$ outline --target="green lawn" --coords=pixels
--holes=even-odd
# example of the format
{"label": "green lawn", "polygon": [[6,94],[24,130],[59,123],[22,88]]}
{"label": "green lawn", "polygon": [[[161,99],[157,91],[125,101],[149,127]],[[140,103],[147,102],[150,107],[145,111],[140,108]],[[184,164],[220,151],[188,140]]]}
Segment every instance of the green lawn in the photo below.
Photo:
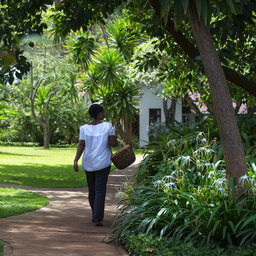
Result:
{"label": "green lawn", "polygon": [[41,208],[49,203],[49,199],[45,196],[41,195],[25,190],[21,189],[5,188],[0,188],[0,218],[6,218],[4,217],[14,216],[35,210],[39,208]]}
{"label": "green lawn", "polygon": [[0,240],[0,256],[3,256],[3,244]]}
{"label": "green lawn", "polygon": [[85,187],[86,185],[85,175],[83,171],[76,173],[73,170],[73,160],[77,149],[71,148],[52,148],[47,150],[42,148],[34,147],[16,147],[0,146],[0,183],[26,185],[36,187],[57,187],[55,188]]}
{"label": "green lawn", "polygon": [[[76,148],[57,148],[45,149],[37,147],[24,147],[0,146],[0,183],[14,184],[37,187],[67,188],[83,187],[87,186],[84,171],[77,173],[73,172],[73,162],[76,152]],[[136,150],[135,154],[141,154],[141,150]],[[112,164],[112,170],[115,168]],[[113,153],[117,150],[113,149]]]}

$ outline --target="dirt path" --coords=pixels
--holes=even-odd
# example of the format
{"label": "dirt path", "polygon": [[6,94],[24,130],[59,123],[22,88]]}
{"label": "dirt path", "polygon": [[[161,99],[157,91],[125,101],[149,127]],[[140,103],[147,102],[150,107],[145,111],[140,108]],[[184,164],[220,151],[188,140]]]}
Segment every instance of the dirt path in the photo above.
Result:
{"label": "dirt path", "polygon": [[[115,170],[109,177],[106,202],[104,223],[104,227],[95,227],[91,221],[91,212],[87,198],[87,188],[69,189],[52,189],[25,187],[18,187],[30,190],[37,193],[45,195],[50,199],[50,204],[43,208],[32,212],[13,217],[0,219],[0,239],[5,242],[5,247],[4,256],[35,256],[39,255],[46,256],[61,256],[65,255],[72,256],[124,256],[128,255],[121,247],[101,241],[109,231],[116,211],[115,207],[118,200],[115,195],[122,184],[129,177],[136,172],[138,163],[142,157],[137,157],[137,162],[124,171]],[[1,184],[0,187],[15,187],[13,186]]]}

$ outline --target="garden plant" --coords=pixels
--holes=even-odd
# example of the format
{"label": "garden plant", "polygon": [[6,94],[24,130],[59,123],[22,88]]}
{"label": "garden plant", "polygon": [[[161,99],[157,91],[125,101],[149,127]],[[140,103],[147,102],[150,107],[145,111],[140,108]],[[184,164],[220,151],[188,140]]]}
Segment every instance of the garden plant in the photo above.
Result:
{"label": "garden plant", "polygon": [[[225,169],[225,162],[221,158],[222,154],[217,152],[222,150],[216,138],[212,139],[209,133],[199,132],[184,127],[183,134],[181,129],[177,132],[172,131],[168,137],[159,136],[159,140],[148,144],[147,153],[133,182],[126,184],[124,191],[117,193],[123,198],[120,202],[119,209],[112,232],[112,239],[121,241],[131,251],[138,255],[146,255],[151,247],[153,255],[165,255],[164,250],[160,254],[159,250],[168,240],[169,255],[175,255],[176,248],[183,249],[193,247],[197,255],[206,255],[200,253],[208,251],[207,255],[251,255],[256,245],[256,207],[255,198],[256,166],[254,160],[256,155],[248,156],[248,165],[249,175],[240,178],[243,192],[238,199],[235,195],[235,186],[232,179],[228,180]],[[144,240],[147,248],[141,249]],[[244,143],[249,148],[250,143],[254,143],[252,138],[249,144]],[[179,255],[194,255],[189,253]],[[137,242],[135,236],[139,237]]]}

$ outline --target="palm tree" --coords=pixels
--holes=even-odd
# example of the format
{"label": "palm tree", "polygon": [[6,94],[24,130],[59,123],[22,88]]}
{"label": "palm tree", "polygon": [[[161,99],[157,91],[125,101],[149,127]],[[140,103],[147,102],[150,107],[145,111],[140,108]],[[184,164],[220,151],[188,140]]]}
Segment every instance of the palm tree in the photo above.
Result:
{"label": "palm tree", "polygon": [[73,34],[68,41],[67,47],[74,55],[74,61],[80,64],[82,69],[85,73],[83,80],[85,84],[84,89],[86,89],[90,94],[92,101],[100,101],[104,106],[107,116],[113,123],[124,144],[132,144],[132,122],[135,115],[138,111],[137,106],[138,102],[135,98],[140,93],[137,87],[129,82],[129,78],[126,71],[126,66],[129,62],[134,48],[138,43],[138,39],[135,35],[130,36],[129,32],[125,28],[125,23],[120,18],[119,20],[111,21],[106,27],[106,32],[108,36],[104,35],[106,41],[101,43],[96,50],[96,40],[89,33],[85,33],[81,30]]}

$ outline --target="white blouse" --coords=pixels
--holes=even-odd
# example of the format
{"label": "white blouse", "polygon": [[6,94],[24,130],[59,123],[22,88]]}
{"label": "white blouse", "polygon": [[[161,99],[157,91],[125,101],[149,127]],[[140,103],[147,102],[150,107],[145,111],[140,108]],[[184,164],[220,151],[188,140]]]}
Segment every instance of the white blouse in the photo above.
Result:
{"label": "white blouse", "polygon": [[115,135],[115,129],[110,122],[103,122],[96,125],[92,125],[86,124],[80,127],[79,140],[85,140],[85,146],[84,153],[82,157],[82,169],[88,171],[95,171],[103,169],[107,167],[112,163],[110,158],[111,156],[111,151],[108,140],[108,135]]}

